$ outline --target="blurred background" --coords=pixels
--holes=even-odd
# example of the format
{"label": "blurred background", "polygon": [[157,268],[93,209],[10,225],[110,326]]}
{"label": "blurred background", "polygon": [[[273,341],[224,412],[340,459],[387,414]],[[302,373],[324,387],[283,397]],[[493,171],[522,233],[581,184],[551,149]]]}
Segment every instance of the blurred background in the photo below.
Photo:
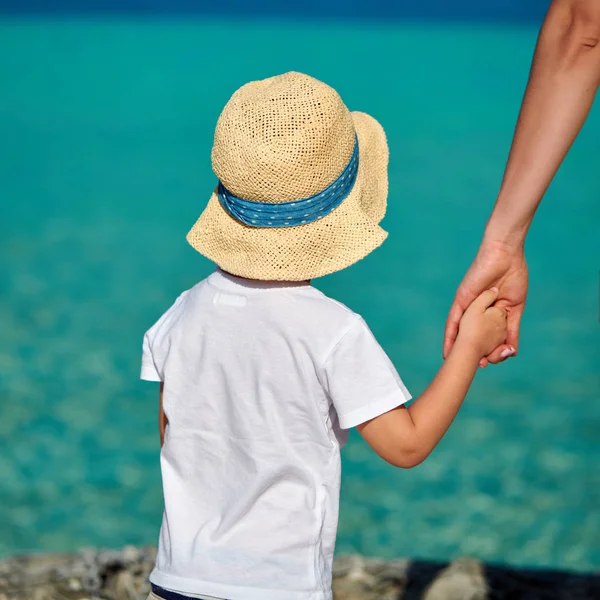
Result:
{"label": "blurred background", "polygon": [[[383,247],[353,268],[315,282],[316,286],[363,314],[415,397],[424,389],[440,365],[444,321],[455,290],[474,255],[500,183],[539,28],[548,0],[310,1],[305,2],[166,0],[0,0],[0,389],[0,556],[25,551],[71,551],[82,547],[156,543],[162,510],[157,419],[158,386],[138,381],[142,335],[179,294],[212,271],[213,266],[187,246],[184,236],[203,208],[216,181],[209,164],[212,135],[220,109],[242,83],[291,70],[303,71],[336,87],[349,108],[370,113],[385,126],[391,151],[389,211],[383,226],[392,233]],[[526,247],[532,281],[518,358],[480,372],[456,423],[425,464],[411,471],[396,470],[377,458],[354,432],[346,449],[337,553],[448,559],[467,554],[495,562],[587,570],[600,568],[600,339],[598,286],[600,262],[599,110],[595,108],[538,212]]]}

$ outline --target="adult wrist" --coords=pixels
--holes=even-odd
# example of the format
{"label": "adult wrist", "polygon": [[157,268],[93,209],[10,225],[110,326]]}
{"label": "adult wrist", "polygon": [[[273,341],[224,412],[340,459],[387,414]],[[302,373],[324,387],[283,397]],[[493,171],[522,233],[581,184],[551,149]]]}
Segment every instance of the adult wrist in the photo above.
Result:
{"label": "adult wrist", "polygon": [[502,251],[509,254],[513,254],[517,252],[523,252],[527,229],[513,229],[505,228],[490,224],[485,228],[481,244],[481,249],[495,250]]}
{"label": "adult wrist", "polygon": [[508,201],[507,196],[500,194],[484,230],[483,241],[484,244],[501,246],[505,249],[511,251],[522,250],[524,246],[526,236],[534,214],[518,215],[518,211],[516,210],[514,198],[512,202]]}

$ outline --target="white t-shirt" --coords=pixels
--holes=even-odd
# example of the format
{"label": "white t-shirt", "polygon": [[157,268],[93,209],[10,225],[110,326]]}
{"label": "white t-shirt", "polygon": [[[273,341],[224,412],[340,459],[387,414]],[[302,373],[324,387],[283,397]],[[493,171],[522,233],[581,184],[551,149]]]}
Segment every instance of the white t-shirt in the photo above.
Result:
{"label": "white t-shirt", "polygon": [[183,293],[144,337],[141,379],[164,382],[163,405],[168,421],[161,457],[165,507],[155,568],[150,577],[151,583],[185,594],[203,594],[236,600],[330,600],[332,565],[337,526],[341,468],[339,450],[347,440],[347,430],[407,402],[411,398],[395,369],[361,317],[306,283],[280,283],[249,281],[217,271],[191,289]]}

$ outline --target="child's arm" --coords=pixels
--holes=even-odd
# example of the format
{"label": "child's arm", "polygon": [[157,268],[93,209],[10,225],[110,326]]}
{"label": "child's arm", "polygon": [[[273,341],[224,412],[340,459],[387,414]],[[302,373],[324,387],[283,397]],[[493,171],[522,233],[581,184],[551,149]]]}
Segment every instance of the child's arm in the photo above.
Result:
{"label": "child's arm", "polygon": [[421,463],[432,451],[446,432],[459,410],[475,375],[480,358],[504,341],[506,337],[506,310],[491,306],[497,297],[497,290],[487,290],[475,300],[464,315],[457,340],[450,354],[434,379],[421,396],[409,407],[398,407],[358,426],[358,430],[367,442],[384,460],[398,467],[409,468]]}
{"label": "child's arm", "polygon": [[167,419],[163,409],[163,396],[164,382],[160,382],[159,403],[159,422],[160,444],[162,448],[164,440],[164,436],[167,423]]}

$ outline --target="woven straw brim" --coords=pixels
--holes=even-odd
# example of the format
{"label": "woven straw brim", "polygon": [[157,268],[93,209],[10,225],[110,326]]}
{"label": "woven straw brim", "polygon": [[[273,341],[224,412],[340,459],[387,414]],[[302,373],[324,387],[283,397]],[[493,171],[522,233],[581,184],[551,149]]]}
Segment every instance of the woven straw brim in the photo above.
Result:
{"label": "woven straw brim", "polygon": [[309,224],[286,228],[256,228],[245,226],[228,215],[221,205],[215,191],[206,208],[188,234],[187,240],[193,248],[231,274],[251,279],[285,281],[302,281],[326,275],[343,269],[359,261],[383,243],[388,234],[378,225],[386,211],[388,188],[388,148],[384,130],[377,121],[365,113],[353,112],[352,117],[359,141],[359,169],[353,189],[341,205],[321,220]]}

